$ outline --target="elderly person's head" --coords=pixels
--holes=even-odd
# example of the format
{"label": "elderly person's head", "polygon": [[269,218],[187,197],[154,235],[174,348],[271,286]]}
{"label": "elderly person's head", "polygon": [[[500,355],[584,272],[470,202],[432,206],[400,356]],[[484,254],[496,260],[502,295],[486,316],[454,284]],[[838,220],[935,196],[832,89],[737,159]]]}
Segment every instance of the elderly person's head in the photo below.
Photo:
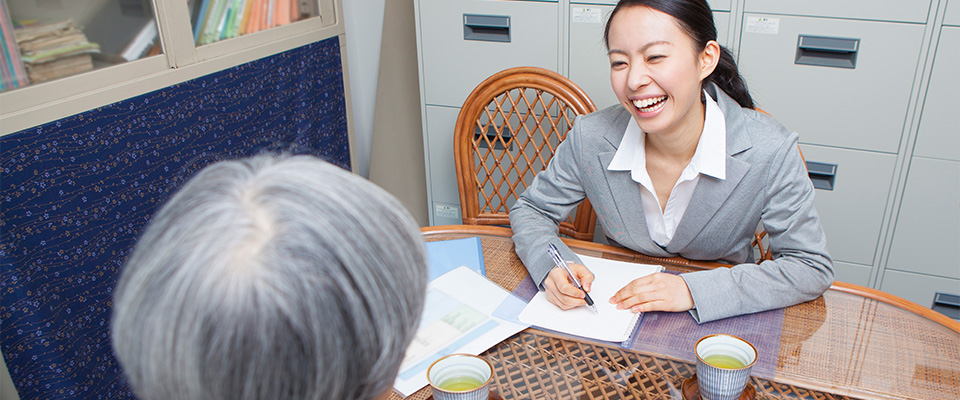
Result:
{"label": "elderly person's head", "polygon": [[418,227],[398,201],[378,187],[331,164],[309,157],[258,156],[250,159],[217,163],[202,170],[171,198],[153,218],[122,271],[115,294],[111,331],[114,349],[132,389],[141,399],[376,399],[390,390],[422,309],[427,277],[424,245]]}

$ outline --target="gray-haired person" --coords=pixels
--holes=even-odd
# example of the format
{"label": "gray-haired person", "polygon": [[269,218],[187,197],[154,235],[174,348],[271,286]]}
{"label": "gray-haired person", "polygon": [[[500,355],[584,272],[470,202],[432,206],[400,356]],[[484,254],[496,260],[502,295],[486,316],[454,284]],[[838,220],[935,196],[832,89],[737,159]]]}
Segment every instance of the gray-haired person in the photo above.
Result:
{"label": "gray-haired person", "polygon": [[140,399],[377,399],[388,394],[422,311],[427,276],[424,244],[416,224],[397,200],[375,185],[330,164],[311,157],[258,156],[246,160],[220,162],[207,167],[186,183],[154,216],[121,273],[116,291],[111,327],[113,347],[132,389]]}

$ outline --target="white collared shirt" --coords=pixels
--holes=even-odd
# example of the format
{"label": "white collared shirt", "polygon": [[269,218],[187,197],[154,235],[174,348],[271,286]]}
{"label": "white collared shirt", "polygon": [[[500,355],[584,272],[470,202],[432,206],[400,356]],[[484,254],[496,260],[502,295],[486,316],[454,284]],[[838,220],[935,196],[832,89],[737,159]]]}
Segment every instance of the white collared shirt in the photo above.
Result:
{"label": "white collared shirt", "polygon": [[647,173],[645,159],[645,134],[634,121],[628,124],[619,147],[607,169],[611,171],[631,171],[631,178],[641,186],[641,200],[650,236],[660,246],[667,246],[672,239],[683,215],[691,200],[701,174],[708,175],[718,179],[725,179],[726,140],[725,119],[717,104],[705,91],[706,107],[704,127],[694,154],[689,164],[685,167],[673,188],[664,209],[662,211],[651,179]]}

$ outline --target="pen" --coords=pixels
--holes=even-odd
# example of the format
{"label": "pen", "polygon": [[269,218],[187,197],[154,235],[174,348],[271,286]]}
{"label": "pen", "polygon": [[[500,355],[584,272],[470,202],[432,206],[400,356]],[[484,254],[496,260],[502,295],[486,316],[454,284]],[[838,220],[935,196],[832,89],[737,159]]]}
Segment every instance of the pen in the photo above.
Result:
{"label": "pen", "polygon": [[583,288],[578,279],[576,278],[563,259],[555,245],[551,243],[548,247],[547,251],[553,259],[556,265],[562,268],[567,274],[570,279],[575,285],[579,289],[585,293],[585,300],[589,308],[598,314],[598,310],[594,304],[594,302],[588,293]]}

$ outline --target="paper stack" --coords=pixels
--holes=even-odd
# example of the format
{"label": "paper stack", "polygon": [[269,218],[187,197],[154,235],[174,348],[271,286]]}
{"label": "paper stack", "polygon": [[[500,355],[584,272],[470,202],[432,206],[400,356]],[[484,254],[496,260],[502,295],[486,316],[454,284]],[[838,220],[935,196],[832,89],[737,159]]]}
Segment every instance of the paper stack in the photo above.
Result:
{"label": "paper stack", "polygon": [[31,83],[41,82],[94,69],[91,54],[99,52],[99,45],[89,42],[83,32],[74,23],[72,19],[46,23],[32,23],[15,29],[16,40]]}

